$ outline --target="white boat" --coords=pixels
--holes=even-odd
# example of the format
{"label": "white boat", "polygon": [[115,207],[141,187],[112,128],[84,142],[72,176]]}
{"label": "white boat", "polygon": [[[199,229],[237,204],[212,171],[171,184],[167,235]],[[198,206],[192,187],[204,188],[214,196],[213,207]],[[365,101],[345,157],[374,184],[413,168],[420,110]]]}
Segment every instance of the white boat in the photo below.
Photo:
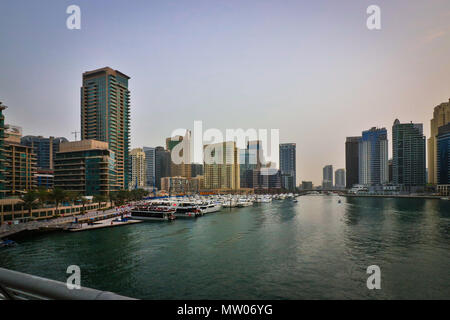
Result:
{"label": "white boat", "polygon": [[136,220],[159,221],[173,221],[175,218],[174,213],[175,209],[169,207],[141,205],[142,206],[138,206],[131,210],[131,218]]}
{"label": "white boat", "polygon": [[221,210],[222,209],[222,205],[211,202],[205,202],[207,203],[203,203],[199,206],[202,211],[203,214],[207,214],[217,212]]}
{"label": "white boat", "polygon": [[238,200],[236,204],[236,207],[248,207],[253,205],[253,202],[247,199],[242,199],[242,198]]}
{"label": "white boat", "polygon": [[442,197],[441,200],[449,201],[450,199],[449,197]]}
{"label": "white boat", "polygon": [[233,199],[225,199],[222,204],[223,208],[233,208],[237,206],[237,201]]}

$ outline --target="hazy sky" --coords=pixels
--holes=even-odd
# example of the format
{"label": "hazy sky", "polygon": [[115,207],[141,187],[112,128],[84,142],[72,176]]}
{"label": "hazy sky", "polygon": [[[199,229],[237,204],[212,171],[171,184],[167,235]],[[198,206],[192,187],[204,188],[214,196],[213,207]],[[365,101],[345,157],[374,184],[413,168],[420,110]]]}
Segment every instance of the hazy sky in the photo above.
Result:
{"label": "hazy sky", "polygon": [[[226,0],[193,1],[109,0],[0,0],[0,100],[10,107],[6,112],[6,122],[23,127],[24,134],[63,136],[72,139],[71,131],[80,131],[80,94],[82,72],[108,66],[130,75],[132,147],[164,145],[165,139],[176,128],[193,128],[194,120],[202,120],[205,128],[253,128],[280,129],[280,142],[297,142],[297,179],[321,183],[323,166],[333,164],[335,168],[345,167],[344,143],[346,136],[354,136],[373,126],[386,126],[390,133],[395,117],[404,122],[423,122],[425,133],[429,137],[429,123],[434,106],[450,98],[450,1],[446,0],[327,0],[304,1]],[[366,28],[366,8],[373,3],[381,7],[382,30],[371,31]],[[67,30],[66,25],[66,8],[72,4],[80,5],[82,15],[81,30]]]}

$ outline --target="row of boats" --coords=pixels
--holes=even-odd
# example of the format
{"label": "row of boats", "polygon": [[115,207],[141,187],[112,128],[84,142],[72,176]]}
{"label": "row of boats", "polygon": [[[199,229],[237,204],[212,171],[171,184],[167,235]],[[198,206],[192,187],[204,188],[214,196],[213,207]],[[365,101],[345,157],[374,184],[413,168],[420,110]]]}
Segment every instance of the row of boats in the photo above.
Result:
{"label": "row of boats", "polygon": [[239,208],[252,206],[259,203],[269,203],[275,200],[291,200],[296,202],[297,195],[292,194],[268,195],[234,196],[229,195],[219,196],[221,195],[204,197],[198,196],[194,196],[182,198],[171,198],[143,201],[136,204],[131,210],[131,218],[137,220],[149,220],[172,221],[178,218],[184,218],[188,219],[197,218],[206,214],[218,212],[225,208]]}

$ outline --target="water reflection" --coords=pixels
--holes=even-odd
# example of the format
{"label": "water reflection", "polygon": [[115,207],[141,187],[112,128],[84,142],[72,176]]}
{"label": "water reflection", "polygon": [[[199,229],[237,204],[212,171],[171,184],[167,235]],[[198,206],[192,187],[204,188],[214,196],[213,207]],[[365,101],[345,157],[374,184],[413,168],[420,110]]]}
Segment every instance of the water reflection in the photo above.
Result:
{"label": "water reflection", "polygon": [[[450,268],[450,203],[436,200],[421,200],[409,202],[405,199],[353,198],[341,198],[342,203],[338,203],[338,197],[307,196],[300,198],[298,203],[287,201],[275,201],[271,204],[262,204],[247,208],[226,210],[194,220],[178,220],[173,223],[147,223],[81,233],[62,233],[30,238],[20,242],[18,247],[0,251],[0,266],[64,281],[67,265],[78,264],[82,269],[83,285],[139,298],[156,299],[312,299],[449,298]],[[380,292],[368,291],[365,285],[367,267],[373,264],[380,265],[383,276],[383,288]]]}

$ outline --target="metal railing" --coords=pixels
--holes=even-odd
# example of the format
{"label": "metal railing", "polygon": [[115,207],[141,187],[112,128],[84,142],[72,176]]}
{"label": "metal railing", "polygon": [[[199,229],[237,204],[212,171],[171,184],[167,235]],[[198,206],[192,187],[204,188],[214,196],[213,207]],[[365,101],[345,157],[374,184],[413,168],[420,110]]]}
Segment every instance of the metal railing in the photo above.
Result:
{"label": "metal railing", "polygon": [[0,300],[135,300],[135,299],[115,294],[111,292],[101,291],[89,288],[74,289],[70,290],[65,283],[18,272],[0,268]]}

